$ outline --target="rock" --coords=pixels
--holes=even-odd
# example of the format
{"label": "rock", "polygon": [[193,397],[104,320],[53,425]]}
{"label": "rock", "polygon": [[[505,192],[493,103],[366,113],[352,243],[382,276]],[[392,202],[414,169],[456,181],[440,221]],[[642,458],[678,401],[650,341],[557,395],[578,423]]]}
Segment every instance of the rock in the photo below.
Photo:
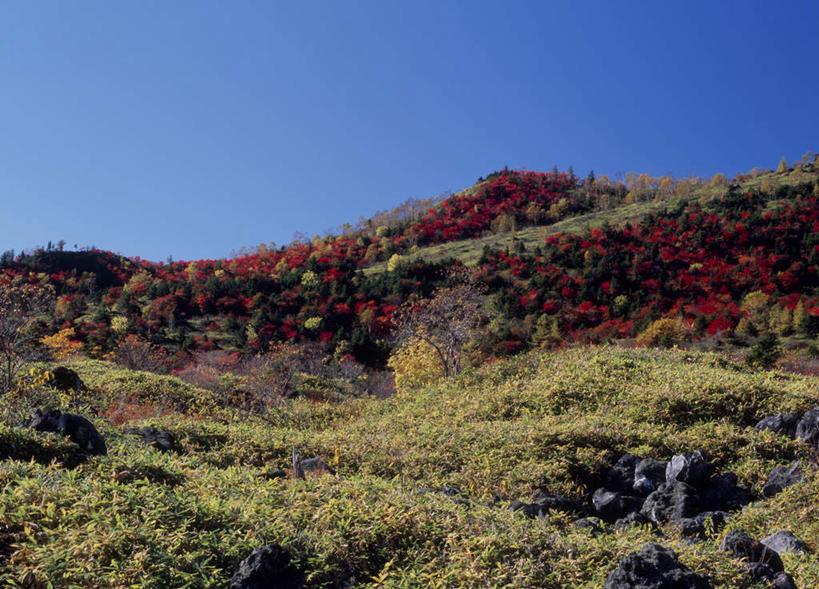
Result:
{"label": "rock", "polygon": [[640,461],[635,468],[633,490],[638,495],[643,496],[647,496],[665,482],[665,474],[668,462],[648,458]]}
{"label": "rock", "polygon": [[92,423],[82,416],[67,413],[63,414],[57,409],[48,409],[42,410],[38,408],[32,414],[29,427],[39,431],[46,431],[59,433],[67,436],[85,453],[95,455],[105,455],[107,451],[104,440]]}
{"label": "rock", "polygon": [[624,516],[629,513],[639,511],[641,508],[644,500],[638,497],[622,495],[617,492],[610,491],[604,488],[600,488],[595,491],[592,497],[592,502],[598,515],[605,520],[610,521],[614,521]]}
{"label": "rock", "polygon": [[636,525],[646,525],[656,530],[656,524],[648,518],[645,514],[638,512],[633,512],[619,519],[614,523],[613,528],[618,531],[628,529]]}
{"label": "rock", "polygon": [[86,388],[79,376],[75,371],[66,367],[60,366],[50,371],[49,378],[49,383],[55,388],[60,391],[73,391],[77,393]]}
{"label": "rock", "polygon": [[730,515],[722,511],[707,511],[699,514],[692,518],[686,518],[681,521],[681,534],[683,537],[701,540],[706,540],[709,532],[718,532],[723,529]]}
{"label": "rock", "polygon": [[780,413],[775,415],[766,417],[759,421],[754,427],[755,431],[770,430],[778,434],[793,438],[796,433],[797,424],[801,417],[795,413],[784,414]]}
{"label": "rock", "polygon": [[814,446],[819,446],[819,406],[806,412],[796,426],[795,438],[804,441]]}
{"label": "rock", "polygon": [[671,483],[675,481],[679,481],[698,488],[706,482],[710,473],[710,469],[705,452],[701,450],[693,452],[686,452],[673,456],[666,468],[666,482]]}
{"label": "rock", "polygon": [[540,493],[531,504],[520,501],[515,501],[510,504],[508,509],[512,511],[520,511],[529,517],[545,518],[548,514],[549,510],[559,511],[577,515],[584,513],[585,510],[576,501],[562,496]]}
{"label": "rock", "polygon": [[520,512],[528,517],[533,518],[539,517],[541,512],[541,507],[536,504],[529,504],[518,500],[514,501],[508,506],[508,510],[515,512]]}
{"label": "rock", "polygon": [[771,472],[767,481],[762,490],[763,497],[768,498],[772,497],[780,492],[785,488],[802,480],[803,474],[798,461],[787,467],[774,467]]}
{"label": "rock", "polygon": [[711,478],[705,486],[701,493],[702,505],[711,510],[723,510],[728,511],[738,509],[747,504],[750,500],[751,493],[747,487],[737,484],[737,478],[735,474],[731,472],[727,472]]}
{"label": "rock", "polygon": [[141,437],[144,443],[162,451],[169,451],[176,448],[176,441],[174,436],[168,432],[151,427],[145,427],[141,428],[128,428],[123,432],[130,435],[136,435]]}
{"label": "rock", "polygon": [[620,561],[619,566],[608,574],[603,589],[710,589],[711,586],[707,579],[695,573],[679,562],[675,553],[671,550],[655,543],[647,543],[637,552],[630,554]]}
{"label": "rock", "polygon": [[783,571],[782,572],[776,573],[773,579],[772,583],[773,589],[798,589],[793,579],[790,575]]}
{"label": "rock", "polygon": [[281,478],[287,478],[287,473],[282,469],[272,469],[258,475],[258,477],[267,480],[273,480]]}
{"label": "rock", "polygon": [[630,454],[626,454],[619,459],[607,472],[605,482],[605,487],[614,491],[627,494],[632,492],[634,482],[636,465],[640,462],[640,458]]}
{"label": "rock", "polygon": [[230,580],[229,589],[298,589],[304,586],[304,575],[291,564],[291,557],[284,549],[276,545],[266,545],[253,551],[247,558],[240,563],[239,568]]}
{"label": "rock", "polygon": [[770,565],[759,562],[754,562],[752,563],[748,563],[748,572],[750,577],[756,581],[760,581],[764,580],[770,583],[776,574]]}
{"label": "rock", "polygon": [[321,457],[318,456],[300,460],[300,467],[303,473],[308,473],[319,474],[326,473],[335,474],[335,472]]}
{"label": "rock", "polygon": [[603,523],[599,518],[593,517],[587,517],[578,519],[573,522],[574,527],[578,529],[587,530],[593,535],[598,535],[604,532]]}
{"label": "rock", "polygon": [[791,531],[781,530],[759,541],[770,549],[775,551],[780,554],[787,552],[809,552],[809,548],[805,543],[790,532]]}
{"label": "rock", "polygon": [[720,549],[730,552],[736,558],[745,560],[749,563],[763,563],[769,565],[774,573],[785,570],[781,559],[776,551],[772,550],[749,536],[743,530],[735,530],[728,533],[720,545]]}
{"label": "rock", "polygon": [[678,522],[685,518],[692,517],[698,513],[700,505],[700,496],[694,487],[683,482],[677,481],[671,483],[665,483],[645,499],[641,512],[658,525],[670,520]]}

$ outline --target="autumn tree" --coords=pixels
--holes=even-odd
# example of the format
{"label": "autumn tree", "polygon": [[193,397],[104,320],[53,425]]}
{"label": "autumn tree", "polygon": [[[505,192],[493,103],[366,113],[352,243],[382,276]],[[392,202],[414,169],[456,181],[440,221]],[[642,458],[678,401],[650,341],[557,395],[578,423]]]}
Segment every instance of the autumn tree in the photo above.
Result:
{"label": "autumn tree", "polygon": [[437,288],[430,298],[407,303],[398,310],[393,320],[397,327],[395,334],[399,349],[423,342],[433,349],[439,361],[444,376],[451,376],[457,374],[461,366],[461,358],[464,348],[474,337],[485,317],[483,296],[479,288],[462,275],[452,277],[453,285]]}
{"label": "autumn tree", "polygon": [[52,287],[28,285],[19,286],[3,285],[0,289],[0,362],[0,392],[4,393],[10,390],[14,382],[15,377],[21,366],[29,357],[37,338],[33,325],[38,318],[50,312],[54,306],[55,294]]}

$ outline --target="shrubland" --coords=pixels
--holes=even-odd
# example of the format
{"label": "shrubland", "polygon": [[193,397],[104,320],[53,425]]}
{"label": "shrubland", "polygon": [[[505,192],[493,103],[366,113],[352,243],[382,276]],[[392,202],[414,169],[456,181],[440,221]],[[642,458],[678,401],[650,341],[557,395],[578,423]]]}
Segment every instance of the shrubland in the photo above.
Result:
{"label": "shrubland", "polygon": [[[752,427],[758,418],[778,412],[803,411],[819,404],[816,377],[752,368],[721,355],[676,349],[631,349],[603,346],[530,353],[481,365],[433,384],[408,387],[384,400],[363,396],[318,400],[299,395],[256,414],[220,405],[211,392],[169,377],[129,370],[105,362],[80,359],[70,363],[88,387],[78,396],[50,390],[37,379],[2,399],[4,423],[0,428],[0,547],[0,579],[7,586],[148,587],[223,587],[241,560],[259,545],[276,542],[287,549],[312,586],[380,586],[599,587],[620,558],[650,540],[672,547],[689,568],[709,576],[715,587],[750,587],[743,565],[716,548],[729,529],[742,528],[757,538],[787,528],[816,549],[819,525],[814,506],[819,480],[814,455],[807,445]],[[687,544],[674,524],[663,525],[661,536],[644,526],[597,535],[574,527],[568,515],[552,511],[543,519],[530,519],[506,508],[513,499],[527,500],[541,490],[586,500],[615,460],[625,452],[661,459],[702,448],[718,471],[732,470],[757,495],[771,468],[802,459],[806,480],[733,516],[727,528],[703,543]],[[65,438],[14,426],[12,416],[48,397],[51,403],[89,415],[108,442],[108,455],[84,459]],[[786,567],[801,588],[819,585],[819,560],[812,554],[784,556]],[[172,433],[179,444],[168,453],[141,445],[124,427],[150,425]],[[303,456],[322,456],[334,471],[300,479],[288,473],[294,448]],[[124,421],[110,410],[119,403],[133,405],[133,416]]]}

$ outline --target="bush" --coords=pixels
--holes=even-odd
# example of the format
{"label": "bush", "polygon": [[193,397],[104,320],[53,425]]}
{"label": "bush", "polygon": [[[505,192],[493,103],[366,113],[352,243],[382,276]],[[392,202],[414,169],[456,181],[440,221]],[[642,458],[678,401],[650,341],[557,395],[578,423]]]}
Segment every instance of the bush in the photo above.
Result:
{"label": "bush", "polygon": [[637,337],[637,344],[648,346],[656,346],[669,348],[684,342],[687,336],[687,330],[680,319],[662,318],[653,322]]}

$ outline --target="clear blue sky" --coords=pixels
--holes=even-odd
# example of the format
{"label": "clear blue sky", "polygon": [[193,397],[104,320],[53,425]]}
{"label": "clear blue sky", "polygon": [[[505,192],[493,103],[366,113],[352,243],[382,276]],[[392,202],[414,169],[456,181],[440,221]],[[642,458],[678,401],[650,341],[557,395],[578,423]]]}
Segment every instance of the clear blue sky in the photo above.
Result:
{"label": "clear blue sky", "polygon": [[775,167],[783,155],[793,162],[808,150],[819,151],[819,2],[629,2],[257,1],[18,1],[0,3],[0,250],[28,248],[58,239],[154,260],[225,257],[233,248],[264,242],[288,243],[296,230],[311,235],[414,197],[424,198],[464,188],[481,176],[506,165],[536,170],[573,166],[577,173],[613,174],[629,171],[704,175],[744,172],[755,166]]}

